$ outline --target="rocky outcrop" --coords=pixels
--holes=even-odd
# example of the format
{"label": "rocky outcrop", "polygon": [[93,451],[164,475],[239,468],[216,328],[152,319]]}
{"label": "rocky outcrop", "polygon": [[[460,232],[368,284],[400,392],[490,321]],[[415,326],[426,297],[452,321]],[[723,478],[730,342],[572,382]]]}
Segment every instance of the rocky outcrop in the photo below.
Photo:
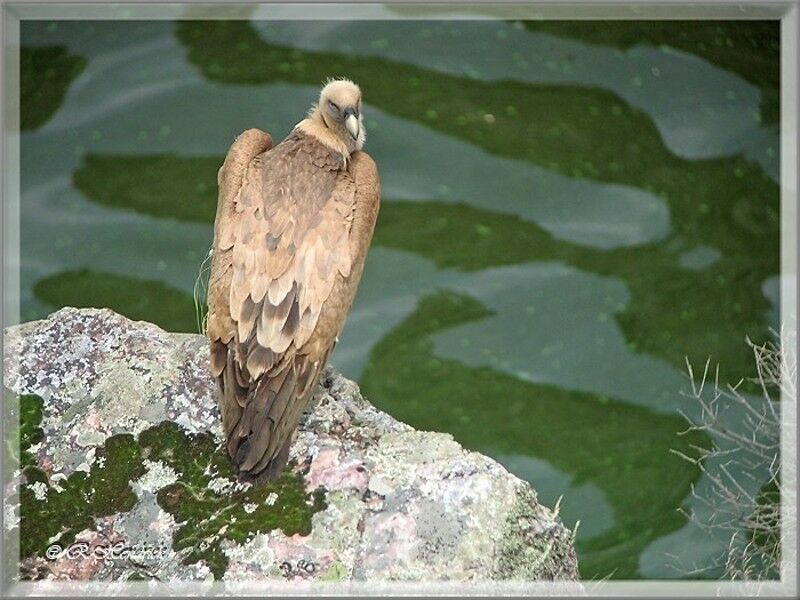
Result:
{"label": "rocky outcrop", "polygon": [[572,535],[553,511],[539,504],[532,488],[486,456],[463,449],[449,434],[417,431],[375,408],[361,396],[357,385],[329,368],[292,444],[289,468],[278,481],[256,488],[236,481],[223,449],[212,380],[207,372],[207,344],[202,336],[168,333],[147,322],[133,322],[109,310],[64,308],[44,320],[9,328],[5,333],[4,377],[7,402],[16,393],[21,422],[20,467],[6,484],[5,524],[19,531],[24,579],[199,581],[214,578],[228,581],[277,580],[575,580],[578,574]]}

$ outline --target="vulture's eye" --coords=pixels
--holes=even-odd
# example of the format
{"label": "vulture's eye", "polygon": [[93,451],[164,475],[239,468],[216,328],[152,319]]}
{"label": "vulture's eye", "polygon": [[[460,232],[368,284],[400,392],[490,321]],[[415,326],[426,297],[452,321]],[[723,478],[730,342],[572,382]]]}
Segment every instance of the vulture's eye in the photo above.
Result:
{"label": "vulture's eye", "polygon": [[330,101],[328,103],[331,110],[335,112],[339,112],[339,108],[334,102]]}

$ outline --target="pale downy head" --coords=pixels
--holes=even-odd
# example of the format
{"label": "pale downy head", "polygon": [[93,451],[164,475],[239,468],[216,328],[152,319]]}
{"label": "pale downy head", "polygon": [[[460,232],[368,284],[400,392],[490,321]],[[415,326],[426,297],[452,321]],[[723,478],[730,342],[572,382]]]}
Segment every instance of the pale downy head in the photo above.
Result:
{"label": "pale downy head", "polygon": [[362,105],[362,94],[358,85],[347,79],[329,80],[321,91],[317,111],[327,127],[334,133],[347,148],[351,152],[362,149],[366,138],[366,132],[363,124]]}

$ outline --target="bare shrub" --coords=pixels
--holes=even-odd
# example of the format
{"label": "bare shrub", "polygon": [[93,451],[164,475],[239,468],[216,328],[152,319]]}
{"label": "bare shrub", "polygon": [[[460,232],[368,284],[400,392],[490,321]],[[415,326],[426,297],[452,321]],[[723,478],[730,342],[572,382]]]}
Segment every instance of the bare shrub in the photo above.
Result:
{"label": "bare shrub", "polygon": [[[694,506],[683,512],[710,536],[721,537],[728,542],[724,553],[712,564],[693,568],[692,573],[722,568],[724,579],[751,581],[777,579],[781,577],[781,524],[796,532],[796,519],[785,507],[795,507],[796,484],[793,455],[785,458],[791,465],[782,464],[781,444],[794,449],[793,441],[781,436],[783,423],[785,434],[794,432],[796,397],[796,330],[786,328],[780,336],[774,332],[773,340],[760,345],[746,340],[753,352],[757,375],[753,380],[761,390],[761,395],[747,394],[741,391],[743,380],[735,385],[720,385],[718,365],[711,380],[710,361],[706,362],[702,375],[698,378],[688,360],[686,365],[693,389],[686,394],[698,405],[692,414],[682,413],[691,426],[685,431],[703,431],[713,440],[710,448],[694,447],[694,456],[672,451],[700,468],[706,479],[703,492],[693,487]],[[785,551],[794,553],[795,549],[787,547]]]}

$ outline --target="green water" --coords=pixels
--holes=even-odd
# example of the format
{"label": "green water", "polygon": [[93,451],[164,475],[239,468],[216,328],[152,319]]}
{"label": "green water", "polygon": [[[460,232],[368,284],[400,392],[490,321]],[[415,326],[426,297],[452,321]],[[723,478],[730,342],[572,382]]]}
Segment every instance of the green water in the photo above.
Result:
{"label": "green water", "polygon": [[726,382],[754,375],[745,335],[760,341],[776,323],[779,267],[778,108],[779,34],[778,22],[550,22],[450,21],[256,22],[24,22],[22,28],[22,318],[36,319],[63,305],[105,306],[172,330],[197,331],[192,287],[210,244],[216,199],[216,171],[235,135],[256,126],[280,139],[301,119],[327,76],[347,75],[364,90],[368,149],[379,165],[384,197],[375,238],[356,302],[332,362],[382,408],[417,427],[450,432],[465,446],[491,455],[532,484],[551,506],[561,496],[561,514],[570,527],[579,519],[578,546],[583,577],[682,578],[690,565],[708,565],[724,544],[686,521],[677,510],[693,504],[689,486],[706,487],[709,481],[670,451],[711,443],[702,435],[677,436],[686,424],[677,412],[697,409],[685,396],[684,356],[697,366],[712,356]]}

